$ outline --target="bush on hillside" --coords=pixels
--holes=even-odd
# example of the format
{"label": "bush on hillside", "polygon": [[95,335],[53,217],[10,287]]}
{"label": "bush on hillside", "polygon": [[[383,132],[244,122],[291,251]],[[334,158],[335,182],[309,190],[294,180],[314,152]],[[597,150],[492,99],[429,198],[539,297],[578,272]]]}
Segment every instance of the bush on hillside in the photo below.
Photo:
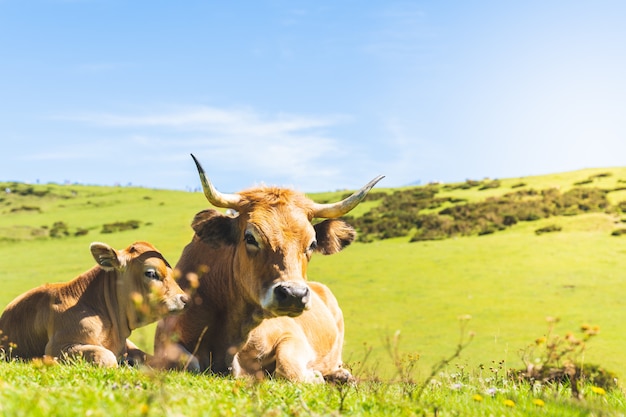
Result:
{"label": "bush on hillside", "polygon": [[10,210],[11,213],[24,212],[41,212],[41,211],[40,207],[36,206],[31,206],[23,205],[19,207],[15,207]]}
{"label": "bush on hillside", "polygon": [[562,227],[554,224],[552,224],[535,230],[535,234],[540,235],[546,233],[558,232],[562,230]]}
{"label": "bush on hillside", "polygon": [[83,236],[88,234],[89,230],[88,229],[80,228],[76,228],[78,229],[74,232],[74,236],[78,237],[79,236]]}
{"label": "bush on hillside", "polygon": [[[437,197],[439,186],[429,185],[428,186],[398,191],[383,196],[379,205],[358,218],[346,217],[348,221],[356,227],[359,233],[359,242],[370,242],[374,240],[411,235],[410,241],[438,240],[458,236],[483,235],[494,233],[523,221],[533,221],[558,216],[574,215],[592,212],[606,212],[613,210],[607,198],[607,191],[596,188],[584,187],[577,187],[562,193],[556,188],[539,191],[532,189],[522,189],[505,194],[499,197],[491,197],[479,202],[466,202],[447,198]],[[468,180],[465,184],[477,186]],[[626,211],[626,202],[623,207]]]}
{"label": "bush on hillside", "polygon": [[600,327],[584,324],[580,328],[579,336],[572,332],[568,332],[563,336],[554,333],[554,326],[559,320],[558,318],[548,317],[549,328],[546,335],[538,338],[521,352],[521,358],[524,365],[524,370],[510,370],[510,376],[522,380],[546,384],[559,383],[568,383],[574,398],[582,398],[580,390],[582,381],[586,381],[604,390],[612,389],[617,387],[615,374],[597,365],[584,363],[584,354],[591,339],[597,336],[600,331]]}
{"label": "bush on hillside", "polygon": [[140,227],[141,222],[137,220],[130,220],[123,222],[117,222],[106,224],[104,224],[101,233],[105,234],[118,232],[128,230],[136,229]]}
{"label": "bush on hillside", "polygon": [[484,190],[496,188],[499,188],[501,184],[499,180],[494,180],[485,183],[478,188],[480,190]]}
{"label": "bush on hillside", "polygon": [[49,235],[52,238],[61,238],[69,236],[69,232],[68,225],[61,221],[57,221],[59,222],[55,222],[50,230]]}

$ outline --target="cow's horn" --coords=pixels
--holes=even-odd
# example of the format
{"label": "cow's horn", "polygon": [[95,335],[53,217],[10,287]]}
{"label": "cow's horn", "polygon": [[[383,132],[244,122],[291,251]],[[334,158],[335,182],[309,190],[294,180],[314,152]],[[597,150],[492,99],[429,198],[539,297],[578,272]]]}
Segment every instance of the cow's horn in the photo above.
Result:
{"label": "cow's horn", "polygon": [[219,192],[212,184],[207,177],[201,165],[192,153],[191,155],[196,165],[200,178],[205,196],[211,204],[217,207],[226,208],[238,209],[241,199],[240,195],[234,194],[227,194]]}
{"label": "cow's horn", "polygon": [[321,218],[335,218],[344,215],[353,209],[362,201],[373,186],[383,178],[383,175],[379,175],[358,191],[341,201],[334,203],[325,204],[315,203],[313,206],[314,217]]}

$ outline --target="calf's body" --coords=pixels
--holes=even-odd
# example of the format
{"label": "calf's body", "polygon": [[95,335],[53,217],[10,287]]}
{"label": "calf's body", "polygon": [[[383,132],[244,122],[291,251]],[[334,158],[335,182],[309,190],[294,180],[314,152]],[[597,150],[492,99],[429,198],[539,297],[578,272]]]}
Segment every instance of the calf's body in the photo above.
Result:
{"label": "calf's body", "polygon": [[80,356],[91,362],[105,366],[115,366],[129,355],[132,360],[141,360],[144,354],[127,339],[135,328],[151,323],[168,314],[182,311],[187,301],[187,297],[174,280],[171,267],[159,252],[148,242],[136,242],[122,251],[118,251],[103,243],[94,242],[90,248],[97,265],[68,283],[46,284],[31,290],[19,296],[8,305],[0,318],[0,348],[4,350],[6,357],[29,359],[46,355],[62,359]]}

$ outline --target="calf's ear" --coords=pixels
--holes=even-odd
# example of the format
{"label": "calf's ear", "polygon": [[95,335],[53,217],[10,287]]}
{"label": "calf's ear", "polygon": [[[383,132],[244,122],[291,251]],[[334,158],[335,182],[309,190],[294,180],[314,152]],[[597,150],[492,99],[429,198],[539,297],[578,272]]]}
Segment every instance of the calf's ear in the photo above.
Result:
{"label": "calf's ear", "polygon": [[90,248],[92,255],[96,261],[103,269],[108,270],[112,270],[120,267],[121,263],[118,257],[117,251],[113,248],[105,243],[97,242],[93,242],[90,246]]}
{"label": "calf's ear", "polygon": [[328,219],[313,226],[316,233],[317,246],[316,251],[326,255],[333,254],[340,251],[354,241],[356,236],[356,232],[352,226],[342,220],[334,219]]}
{"label": "calf's ear", "polygon": [[218,246],[224,244],[234,245],[236,243],[235,224],[236,220],[232,217],[226,216],[215,210],[207,209],[196,214],[191,225],[196,234],[203,242],[214,246]]}

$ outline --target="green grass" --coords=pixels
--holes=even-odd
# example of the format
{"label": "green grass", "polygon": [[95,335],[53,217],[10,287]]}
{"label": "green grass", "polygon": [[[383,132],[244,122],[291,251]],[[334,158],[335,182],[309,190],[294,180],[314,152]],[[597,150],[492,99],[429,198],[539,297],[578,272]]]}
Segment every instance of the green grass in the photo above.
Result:
{"label": "green grass", "polygon": [[[473,340],[444,371],[439,389],[428,390],[419,402],[408,398],[402,385],[368,383],[348,392],[343,413],[352,415],[617,415],[626,411],[623,392],[617,391],[604,396],[588,395],[583,402],[570,400],[567,389],[549,386],[541,395],[547,406],[534,406],[530,388],[522,386],[493,397],[484,394],[490,388],[481,370],[502,363],[503,370],[522,368],[521,352],[547,332],[546,316],[561,318],[554,331],[562,336],[586,323],[600,326],[601,332],[588,343],[583,361],[599,364],[624,377],[626,369],[626,326],[623,319],[626,300],[626,237],[609,236],[621,220],[602,213],[518,223],[508,230],[485,236],[410,243],[407,237],[365,244],[356,243],[334,256],[315,255],[309,268],[309,278],[327,283],[335,293],[344,312],[346,324],[344,359],[365,377],[390,381],[398,375],[384,342],[400,330],[399,349],[402,355],[419,355],[414,376],[420,382],[440,360],[454,351],[460,336],[458,316],[472,315],[465,330],[474,331]],[[104,241],[119,249],[138,239],[153,242],[173,265],[192,235],[189,223],[196,212],[208,206],[202,194],[137,188],[41,185],[35,189],[50,189],[52,195],[41,197],[0,195],[0,308],[26,290],[43,283],[69,280],[94,265],[87,248],[92,241]],[[89,367],[44,367],[12,363],[0,365],[0,415],[86,415],[140,415],[148,407],[147,415],[187,415],[189,410],[207,415],[331,414],[339,410],[338,388],[292,385],[274,381],[259,386],[206,376],[153,374],[131,369],[101,370]],[[594,178],[592,186],[611,189],[625,185],[626,167],[501,180],[501,188],[480,191],[476,189],[447,191],[442,194],[474,201],[512,191],[512,186],[523,182],[530,188],[569,187],[599,173],[612,172],[611,176]],[[81,228],[89,230],[88,235],[46,240],[32,235],[31,230],[63,220],[72,231]],[[140,228],[112,234],[101,234],[102,224],[141,219]],[[151,352],[154,325],[136,331],[131,338],[141,347]],[[459,390],[450,388],[459,369],[470,370],[472,375]],[[534,230],[554,223],[562,227],[562,232],[535,235]],[[609,193],[613,204],[626,199],[626,191]],[[311,196],[327,199],[339,198],[343,191]],[[22,206],[37,206],[39,210],[11,211]],[[502,404],[506,398],[515,401],[515,409]],[[482,394],[483,401],[472,400],[473,394]]]}
{"label": "green grass", "polygon": [[71,366],[46,365],[37,360],[33,365],[14,362],[0,364],[0,414],[7,416],[164,416],[289,416],[324,415],[369,416],[399,415],[452,416],[464,415],[479,416],[503,415],[512,416],[622,416],[625,410],[623,394],[617,391],[594,393],[591,386],[584,387],[585,400],[573,400],[564,386],[531,386],[527,384],[516,384],[476,374],[458,373],[438,379],[436,383],[429,384],[420,397],[416,394],[420,384],[364,382],[356,386],[346,386],[293,384],[271,380],[255,384],[246,380],[180,373],[155,372],[134,368],[102,369],[78,361]]}
{"label": "green grass", "polygon": [[381,343],[384,337],[398,330],[402,332],[402,347],[409,352],[418,352],[428,366],[440,359],[442,347],[453,346],[458,338],[457,316],[471,314],[470,328],[476,333],[475,340],[461,358],[471,365],[488,364],[493,360],[505,360],[509,368],[522,366],[518,352],[547,331],[546,315],[562,319],[556,329],[561,332],[577,331],[583,323],[601,326],[601,334],[589,344],[585,359],[620,372],[626,368],[626,362],[622,353],[625,329],[622,315],[626,293],[626,282],[622,274],[626,267],[626,240],[610,236],[604,225],[610,222],[602,215],[589,215],[580,217],[574,229],[571,218],[559,219],[566,231],[538,236],[532,231],[541,224],[515,226],[512,230],[491,235],[423,243],[407,243],[405,239],[356,245],[337,256],[313,260],[310,272],[311,278],[320,277],[335,291],[346,317],[346,354],[359,356],[363,342],[374,346],[374,359],[383,360],[386,354]]}

